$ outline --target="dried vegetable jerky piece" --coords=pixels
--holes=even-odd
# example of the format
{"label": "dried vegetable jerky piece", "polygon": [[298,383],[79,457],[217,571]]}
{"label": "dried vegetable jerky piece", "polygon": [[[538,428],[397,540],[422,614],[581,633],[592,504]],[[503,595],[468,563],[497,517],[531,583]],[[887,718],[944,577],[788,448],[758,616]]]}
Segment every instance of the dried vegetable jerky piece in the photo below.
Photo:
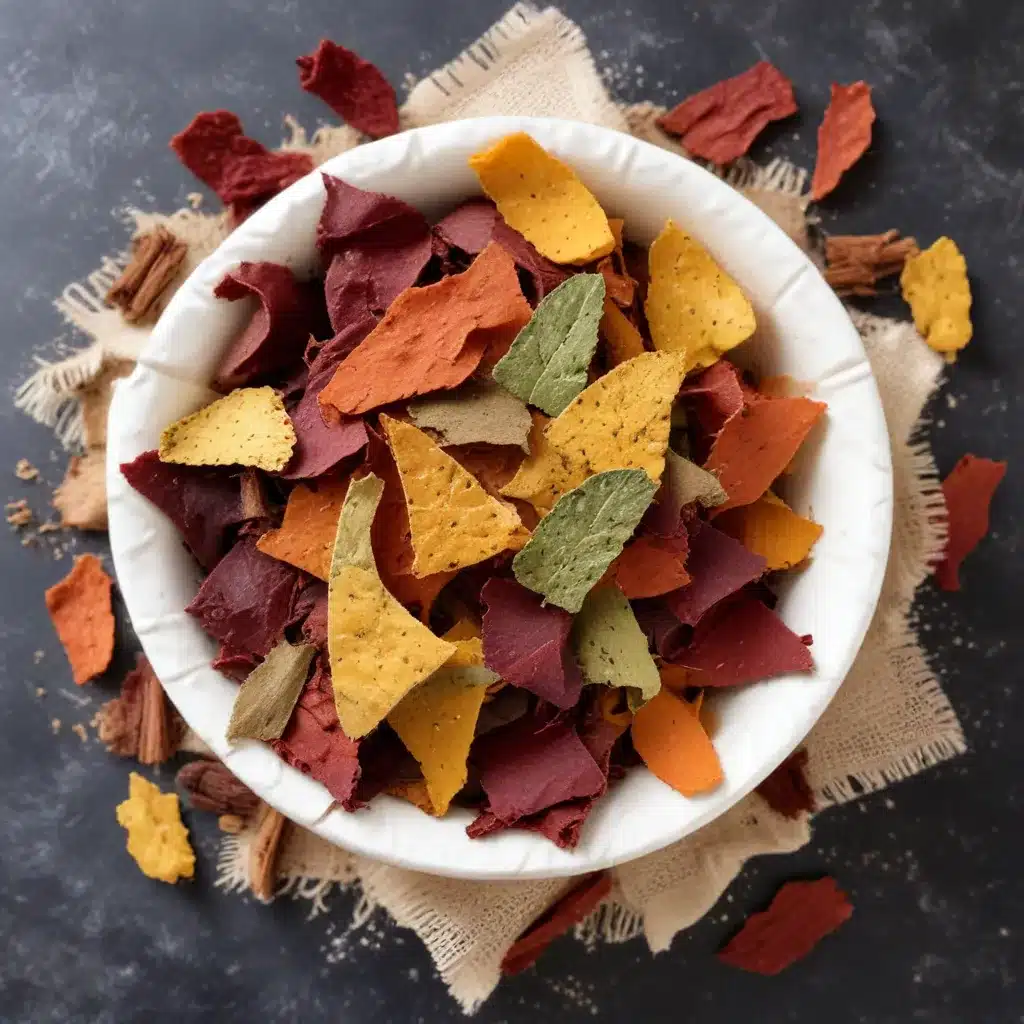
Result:
{"label": "dried vegetable jerky piece", "polygon": [[789,569],[804,562],[822,532],[821,526],[791,510],[784,502],[769,491],[752,504],[731,509],[715,517],[715,527],[742,543],[747,550],[763,557],[768,571]]}
{"label": "dried vegetable jerky piece", "polygon": [[959,460],[942,484],[948,515],[948,536],[942,560],[935,567],[936,583],[945,591],[960,590],[959,568],[965,557],[974,550],[989,531],[989,507],[995,491],[1005,474],[1007,463],[967,454]]}
{"label": "dried vegetable jerky piece", "polygon": [[301,88],[322,100],[351,126],[373,138],[379,138],[396,133],[400,126],[395,92],[378,68],[352,51],[325,38],[321,40],[314,54],[301,56],[295,61],[299,69]]}
{"label": "dried vegetable jerky piece", "polygon": [[319,480],[316,490],[301,484],[295,487],[289,495],[280,527],[266,532],[257,541],[257,549],[265,554],[293,565],[323,580],[328,579],[338,520],[347,494],[349,479]]}
{"label": "dried vegetable jerky piece", "polygon": [[900,239],[898,230],[893,229],[880,234],[870,235],[827,235],[825,241],[826,281],[839,296],[875,296],[877,283],[883,279],[901,272],[908,258],[916,256],[919,250],[915,239],[911,237]]}
{"label": "dried vegetable jerky piece", "polygon": [[271,262],[244,262],[227,273],[214,290],[215,297],[232,302],[252,298],[258,300],[258,306],[247,325],[231,344],[215,375],[214,387],[222,391],[265,382],[272,379],[297,361],[316,323],[316,307],[311,287],[297,280],[289,267]]}
{"label": "dried vegetable jerky piece", "polygon": [[712,606],[762,576],[767,566],[763,557],[748,550],[738,541],[705,522],[695,521],[690,526],[687,568],[692,582],[667,596],[667,605],[682,624],[694,626]]}
{"label": "dried vegetable jerky piece", "polygon": [[637,711],[631,727],[633,746],[653,774],[684,796],[690,797],[714,790],[723,780],[722,766],[716,751],[700,720],[698,706],[663,688],[652,700]]}
{"label": "dried vegetable jerky piece", "polygon": [[521,291],[513,262],[501,247],[492,243],[479,255],[467,271],[422,288],[407,289],[392,304],[382,320],[340,366],[320,395],[320,406],[328,413],[332,407],[343,413],[356,414],[411,397],[458,386],[478,367],[488,343],[498,343],[493,331],[505,332],[510,340],[528,321],[531,311]]}
{"label": "dried vegetable jerky piece", "polygon": [[543,603],[541,598],[511,579],[491,578],[481,590],[481,599],[487,608],[483,616],[482,635],[485,664],[507,682],[530,692],[563,709],[573,707],[579,700],[582,678],[569,644],[572,616],[561,609]]}
{"label": "dried vegetable jerky piece", "polygon": [[817,159],[811,185],[811,199],[817,201],[831,193],[837,186],[843,174],[859,160],[871,144],[872,128],[876,116],[871,97],[871,88],[862,80],[847,86],[832,83],[830,102],[818,131],[818,146]]}
{"label": "dried vegetable jerky piece", "polygon": [[203,466],[245,465],[273,471],[283,469],[291,457],[296,438],[294,429],[279,395],[270,387],[239,389],[167,427],[161,434],[159,453],[161,461],[182,465]]}
{"label": "dried vegetable jerky piece", "polygon": [[605,342],[608,364],[609,368],[617,366],[645,352],[643,339],[639,331],[614,302],[606,298],[603,307],[603,313],[600,325],[600,334]]}
{"label": "dried vegetable jerky piece", "polygon": [[626,688],[630,707],[634,711],[648,702],[659,692],[661,685],[658,669],[648,649],[647,637],[639,626],[627,599],[616,586],[600,586],[588,594],[573,624],[573,643],[585,683]]}
{"label": "dried vegetable jerky piece", "polygon": [[584,390],[560,416],[550,422],[540,436],[531,435],[531,453],[511,482],[503,490],[504,495],[530,501],[540,513],[550,510],[561,496],[584,482],[589,476],[611,470],[638,468],[644,470],[652,481],[659,482],[664,468],[671,424],[671,409],[683,375],[682,363],[675,357],[665,353],[645,353],[612,369]]}
{"label": "dried vegetable jerky piece", "polygon": [[701,619],[695,628],[692,642],[673,659],[694,673],[693,684],[699,686],[727,687],[756,682],[791,672],[810,672],[813,668],[813,658],[803,639],[791,631],[776,614],[752,594],[742,593],[729,601],[723,602]]}
{"label": "dried vegetable jerky piece", "polygon": [[775,811],[789,819],[795,819],[804,814],[813,813],[816,807],[815,798],[805,774],[808,757],[807,750],[801,748],[789,756],[761,783],[756,787],[756,791],[769,805]]}
{"label": "dried vegetable jerky piece", "polygon": [[421,767],[433,812],[437,817],[446,814],[452,799],[465,785],[467,778],[467,761],[477,722],[489,685],[498,677],[485,667],[481,640],[477,638],[457,640],[447,633],[446,638],[455,644],[456,651],[441,668],[407,694],[388,716],[388,722]]}
{"label": "dried vegetable jerky piece", "polygon": [[748,339],[754,332],[756,325],[753,308],[741,289],[698,242],[669,220],[649,249],[650,278],[645,305],[647,319],[655,349],[678,354],[683,359],[686,371],[713,364],[725,353]]}
{"label": "dried vegetable jerky piece", "polygon": [[382,416],[381,422],[385,430],[402,480],[415,555],[413,574],[421,577],[443,571],[453,571],[482,561],[512,547],[522,524],[514,508],[490,495],[457,461],[443,451],[422,431],[408,423]]}
{"label": "dried vegetable jerky piece", "polygon": [[238,542],[203,581],[196,596],[184,610],[197,618],[206,632],[234,650],[265,657],[292,621],[299,580],[297,571],[285,563],[260,552],[251,537]]}
{"label": "dried vegetable jerky piece", "polygon": [[150,230],[140,234],[132,240],[131,259],[107,293],[106,298],[107,303],[121,310],[122,316],[128,323],[137,324],[155,318],[162,296],[170,284],[178,275],[188,251],[188,246],[163,225],[159,224]]}
{"label": "dried vegetable jerky piece", "polygon": [[535,246],[542,255],[559,264],[585,264],[611,253],[615,243],[607,218],[596,199],[569,166],[549,154],[526,133],[520,132],[505,136],[489,148],[470,157],[469,164],[476,174],[484,191],[496,204],[505,222]]}
{"label": "dried vegetable jerky piece", "polygon": [[791,81],[770,62],[760,61],[746,71],[717,83],[689,97],[658,119],[658,125],[669,134],[680,137],[680,141],[690,154],[719,165],[727,164],[746,154],[755,139],[769,123],[794,115],[797,109]]}
{"label": "dried vegetable jerky piece", "polygon": [[954,362],[957,352],[968,344],[973,334],[970,311],[972,301],[965,259],[954,241],[942,236],[929,248],[907,259],[901,275],[901,287],[904,298],[910,306],[916,327],[931,348],[945,355],[947,361]]}
{"label": "dried vegetable jerky piece", "polygon": [[789,881],[781,887],[766,910],[751,915],[740,930],[717,955],[722,962],[747,971],[764,975],[774,975],[809,954],[822,938],[834,931],[852,915],[853,908],[833,878],[827,876],[815,881]]}
{"label": "dried vegetable jerky piece", "polygon": [[439,443],[444,446],[479,444],[502,446],[515,446],[529,452],[528,438],[532,425],[530,412],[520,399],[495,382],[484,379],[470,381],[454,392],[435,396],[409,404],[408,411],[413,423],[419,428],[432,430],[440,434]]}
{"label": "dried vegetable jerky piece", "polygon": [[347,737],[358,739],[376,727],[409,691],[441,666],[455,651],[455,646],[434,636],[429,629],[418,621],[387,591],[377,571],[371,546],[371,527],[384,487],[383,482],[372,474],[350,485],[338,524],[329,582],[329,646],[332,683],[339,722]]}
{"label": "dried vegetable jerky piece", "polygon": [[502,973],[508,975],[518,974],[536,962],[539,957],[552,942],[589,916],[610,894],[612,883],[611,875],[607,870],[585,876],[545,911],[510,947],[501,962]]}
{"label": "dried vegetable jerky piece", "polygon": [[137,773],[131,772],[129,783],[129,798],[116,807],[117,822],[128,832],[127,851],[147,877],[173,884],[182,878],[193,878],[195,857],[186,829],[181,821],[178,796],[173,793],[164,794],[153,784]]}
{"label": "dried vegetable jerky piece", "polygon": [[316,654],[316,648],[309,644],[292,645],[282,639],[269,653],[266,658],[244,681],[234,702],[225,737],[230,741],[246,738],[268,741],[280,738],[289,721],[309,673],[309,668]]}
{"label": "dried vegetable jerky piece", "polygon": [[625,596],[630,599],[657,597],[672,592],[689,583],[691,578],[686,566],[688,557],[688,533],[685,525],[680,525],[674,536],[642,535],[628,543],[609,568],[609,574]]}
{"label": "dried vegetable jerky piece", "polygon": [[752,503],[764,495],[773,482],[787,467],[814,425],[825,411],[827,404],[800,397],[793,398],[763,399],[752,403],[744,412],[729,419],[715,440],[704,468],[716,474],[728,497],[727,501],[718,506],[718,512]]}
{"label": "dried vegetable jerky piece", "polygon": [[579,274],[570,278],[541,300],[529,322],[519,333],[508,352],[494,367],[493,376],[498,383],[523,400],[539,408],[549,415],[556,416],[586,387],[588,369],[598,342],[598,326],[602,316],[605,293],[604,279],[598,274]]}
{"label": "dried vegetable jerky piece", "polygon": [[183,131],[172,137],[170,145],[184,165],[198,178],[215,192],[225,205],[232,206],[238,219],[242,219],[267,200],[313,170],[313,160],[308,154],[299,152],[271,152],[258,142],[245,135],[239,117],[227,110],[199,113]]}
{"label": "dried vegetable jerky piece", "polygon": [[77,557],[69,574],[45,592],[46,606],[71,667],[75,684],[82,685],[104,672],[110,664],[114,648],[115,628],[111,597],[112,579],[105,571],[99,558],[90,553]]}
{"label": "dried vegetable jerky piece", "polygon": [[550,513],[539,523],[530,540],[513,560],[513,570],[520,583],[570,612],[580,611],[587,594],[603,575],[635,529],[654,495],[657,486],[642,469],[622,469],[596,474],[561,498]]}
{"label": "dried vegetable jerky piece", "polygon": [[231,528],[246,518],[241,499],[239,474],[220,469],[182,466],[161,462],[157,450],[140,454],[133,461],[119,466],[128,483],[170,519],[199,563],[208,571],[213,568],[230,546],[229,535]]}

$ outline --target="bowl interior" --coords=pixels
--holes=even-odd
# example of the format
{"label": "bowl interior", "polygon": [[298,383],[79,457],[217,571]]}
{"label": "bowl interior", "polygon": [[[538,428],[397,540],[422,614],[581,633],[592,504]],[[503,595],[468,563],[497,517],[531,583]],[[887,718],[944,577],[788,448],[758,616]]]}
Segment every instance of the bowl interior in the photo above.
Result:
{"label": "bowl interior", "polygon": [[250,218],[192,275],[170,302],[132,376],[117,387],[109,422],[108,483],[112,550],[121,588],[136,631],[160,679],[188,722],[241,779],[283,813],[337,844],[376,858],[425,872],[474,878],[546,877],[591,871],[655,851],[708,823],[746,794],[798,745],[834,695],[860,645],[875,607],[887,558],[892,508],[888,436],[875,383],[858,335],[841,305],[806,256],[754,205],[702,168],[662,150],[608,129],[550,119],[488,118],[423,128],[357,148],[330,161],[321,169],[359,186],[400,196],[434,219],[479,190],[467,156],[510,131],[528,130],[541,145],[571,164],[611,215],[624,217],[629,238],[648,244],[670,217],[701,241],[750,296],[759,324],[756,336],[736,352],[760,374],[787,374],[808,385],[808,394],[828,403],[828,411],[786,481],[786,500],[825,527],[809,566],[784,583],[778,611],[793,630],[814,636],[815,671],[809,676],[789,676],[716,695],[717,745],[726,780],[714,793],[687,800],[640,768],[612,787],[592,813],[576,851],[559,850],[545,838],[514,830],[483,840],[468,840],[466,810],[433,820],[405,802],[383,797],[355,815],[335,809],[326,790],[255,741],[228,745],[224,735],[237,686],[209,667],[216,646],[182,610],[197,590],[201,573],[164,517],[123,482],[118,465],[157,445],[161,428],[212,399],[206,383],[252,307],[215,300],[211,292],[227,270],[242,260],[276,260],[306,274],[315,267],[315,229],[324,197],[319,173],[297,183]]}

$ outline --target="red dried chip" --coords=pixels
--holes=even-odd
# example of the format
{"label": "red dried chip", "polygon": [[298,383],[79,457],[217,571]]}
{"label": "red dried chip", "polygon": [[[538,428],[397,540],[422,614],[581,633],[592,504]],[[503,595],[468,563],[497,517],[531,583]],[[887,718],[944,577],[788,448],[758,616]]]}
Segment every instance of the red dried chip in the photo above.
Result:
{"label": "red dried chip", "polygon": [[852,915],[852,906],[833,878],[827,876],[815,881],[790,881],[781,887],[766,910],[749,916],[741,929],[718,954],[719,959],[732,966],[763,975],[774,975],[807,955],[825,936],[834,931]]}
{"label": "red dried chip", "polygon": [[646,635],[653,650],[665,661],[674,661],[689,639],[689,627],[683,625],[672,612],[665,597],[655,599],[634,601],[631,605],[639,625]]}
{"label": "red dried chip", "polygon": [[836,188],[842,176],[867,150],[871,142],[872,126],[876,117],[871,98],[871,88],[862,80],[847,86],[832,83],[830,102],[818,131],[818,153],[811,186],[811,198],[819,201]]}
{"label": "red dried chip", "polygon": [[754,595],[743,592],[734,598],[719,604],[696,625],[691,643],[674,657],[675,662],[700,674],[694,680],[694,685],[717,687],[736,686],[768,679],[785,673],[810,671],[813,667],[813,659],[804,639],[791,631],[776,614]]}
{"label": "red dried chip", "polygon": [[973,551],[989,531],[989,506],[996,489],[1005,475],[1007,463],[967,454],[959,460],[942,484],[948,515],[948,537],[943,559],[935,566],[935,577],[940,588],[947,591],[960,590],[959,568],[965,557]]}
{"label": "red dried chip", "polygon": [[692,413],[697,425],[710,442],[730,418],[741,411],[753,393],[743,381],[739,369],[727,359],[721,359],[695,377],[685,382],[678,394],[688,413]]}
{"label": "red dried chip", "polygon": [[757,793],[777,812],[789,819],[795,819],[804,813],[812,813],[815,809],[815,799],[805,774],[808,755],[806,749],[799,749],[787,758],[756,788]]}
{"label": "red dried chip", "polygon": [[516,974],[532,965],[552,942],[584,919],[601,904],[611,891],[612,880],[609,872],[605,871],[587,875],[554,903],[523,933],[509,949],[501,963],[502,972],[509,975]]}
{"label": "red dried chip", "polygon": [[761,61],[741,74],[717,83],[685,100],[658,120],[660,127],[667,132],[680,137],[682,144],[691,154],[719,165],[732,162],[747,153],[754,140],[769,123],[795,114],[798,110],[790,80],[769,62]]}
{"label": "red dried chip", "polygon": [[582,684],[582,677],[568,643],[573,617],[567,612],[550,604],[544,605],[542,596],[528,590],[512,579],[492,578],[482,588],[481,599],[486,606],[482,629],[485,664],[505,681],[534,693],[560,708],[571,708],[579,700]]}
{"label": "red dried chip", "polygon": [[300,84],[303,89],[320,98],[351,126],[375,139],[396,133],[400,127],[395,91],[377,67],[352,51],[323,38],[313,54],[301,56],[295,61],[300,71]]}
{"label": "red dried chip", "polygon": [[237,650],[227,644],[222,643],[211,664],[213,668],[237,682],[242,683],[248,676],[260,663],[260,659],[248,652]]}
{"label": "red dried chip", "polygon": [[224,203],[233,207],[237,219],[242,219],[271,197],[312,171],[314,163],[308,154],[297,152],[272,152],[255,140],[245,136],[239,117],[227,110],[199,113],[182,132],[172,137],[170,145],[184,165],[219,196]]}

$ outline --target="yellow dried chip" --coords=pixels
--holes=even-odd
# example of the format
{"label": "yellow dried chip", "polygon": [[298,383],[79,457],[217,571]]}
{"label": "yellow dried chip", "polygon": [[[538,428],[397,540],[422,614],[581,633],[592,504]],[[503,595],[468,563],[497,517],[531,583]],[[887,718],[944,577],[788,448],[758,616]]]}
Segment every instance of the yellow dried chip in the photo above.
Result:
{"label": "yellow dried chip", "polygon": [[533,244],[542,254],[556,263],[585,264],[608,254],[615,248],[615,241],[606,216],[595,198],[570,167],[549,154],[525,132],[505,136],[489,148],[471,156],[468,163],[477,175],[483,189],[496,204],[506,223]]}
{"label": "yellow dried chip", "polygon": [[414,553],[413,574],[419,577],[473,565],[514,546],[522,546],[522,523],[514,508],[492,496],[453,458],[436,445],[429,436],[413,425],[382,415],[380,421],[384,428],[401,478],[406,501]]}
{"label": "yellow dried chip", "polygon": [[661,351],[677,353],[684,358],[686,371],[711,365],[723,354],[749,338],[754,332],[756,325],[752,306],[739,287],[700,244],[669,220],[649,250],[650,279],[645,305],[645,309],[654,347]]}
{"label": "yellow dried chip", "polygon": [[165,429],[160,438],[159,455],[162,462],[199,466],[219,466],[234,465],[251,466],[270,471],[281,471],[291,458],[296,439],[295,431],[280,396],[270,387],[238,389],[197,412],[183,418]]}
{"label": "yellow dried chip", "polygon": [[441,816],[446,813],[452,799],[465,784],[467,777],[467,761],[477,722],[489,685],[497,679],[497,675],[483,666],[482,642],[478,637],[455,641],[456,651],[448,661],[429,678],[410,692],[388,716],[388,722],[421,766],[434,815]]}
{"label": "yellow dried chip", "polygon": [[956,352],[965,347],[971,339],[973,330],[970,318],[971,296],[965,259],[954,241],[942,236],[929,248],[907,259],[900,279],[903,296],[911,308],[915,325],[930,347],[946,356],[949,362],[955,361]]}
{"label": "yellow dried chip", "polygon": [[173,884],[181,878],[191,878],[194,872],[195,856],[188,837],[188,833],[181,820],[178,795],[174,793],[165,794],[155,785],[134,771],[130,775],[129,798],[116,807],[117,822],[128,831],[127,850],[145,875],[151,878]]}
{"label": "yellow dried chip", "polygon": [[529,501],[542,513],[550,510],[561,495],[578,486],[591,475],[615,469],[641,468],[657,483],[663,472],[670,429],[671,409],[684,375],[681,360],[668,353],[644,353],[615,367],[584,390],[562,414],[548,424],[541,437],[531,436],[531,453],[512,480],[501,490],[504,495]]}
{"label": "yellow dried chip", "polygon": [[427,678],[456,652],[455,646],[439,638],[413,616],[386,590],[378,574],[371,549],[370,529],[384,487],[380,479],[371,474],[351,484],[339,521],[330,573],[328,601],[328,645],[335,704],[342,729],[352,740],[363,736],[377,726],[413,687]]}
{"label": "yellow dried chip", "polygon": [[740,541],[748,550],[765,558],[767,571],[788,569],[804,561],[823,530],[820,525],[796,513],[770,491],[751,504],[726,510],[715,518],[714,526]]}

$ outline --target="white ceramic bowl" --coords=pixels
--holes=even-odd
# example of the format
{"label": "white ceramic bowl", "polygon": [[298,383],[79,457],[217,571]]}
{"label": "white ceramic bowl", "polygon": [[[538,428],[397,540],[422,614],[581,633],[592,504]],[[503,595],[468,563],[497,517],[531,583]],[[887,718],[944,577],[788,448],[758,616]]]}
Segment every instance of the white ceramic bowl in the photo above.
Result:
{"label": "white ceramic bowl", "polygon": [[470,813],[458,809],[439,821],[396,799],[380,798],[354,815],[333,807],[328,792],[255,741],[229,745],[224,735],[237,685],[209,667],[216,646],[183,609],[196,593],[201,574],[168,521],[123,481],[118,465],[157,445],[161,428],[212,399],[206,384],[249,312],[246,303],[214,300],[213,289],[227,270],[243,260],[277,261],[305,273],[316,263],[314,239],[324,193],[318,171],[298,182],[255,214],[195,271],[170,302],[132,376],[118,385],[110,414],[108,482],[111,543],[120,587],[145,652],[184,718],[239,778],[285,815],[338,845],[384,861],[430,873],[480,879],[550,877],[591,871],[656,851],[708,823],[750,791],[800,743],[834,695],[858,650],[875,607],[887,558],[892,512],[890,452],[879,396],[860,340],[842,306],[809,260],[772,221],[738,193],[696,165],[618,132],[559,120],[497,117],[426,127],[360,147],[329,161],[322,169],[360,187],[395,194],[435,219],[480,190],[466,158],[506,133],[526,129],[542,146],[571,164],[611,215],[624,216],[630,238],[648,244],[670,217],[703,243],[752,299],[759,326],[757,337],[737,351],[759,373],[785,374],[813,384],[812,396],[828,402],[828,414],[785,492],[798,511],[811,514],[825,529],[807,569],[785,581],[778,609],[797,634],[813,633],[816,670],[726,692],[719,696],[716,741],[726,780],[715,792],[686,800],[641,768],[633,771],[597,803],[575,851],[562,851],[541,836],[512,830],[481,841],[466,838]]}

